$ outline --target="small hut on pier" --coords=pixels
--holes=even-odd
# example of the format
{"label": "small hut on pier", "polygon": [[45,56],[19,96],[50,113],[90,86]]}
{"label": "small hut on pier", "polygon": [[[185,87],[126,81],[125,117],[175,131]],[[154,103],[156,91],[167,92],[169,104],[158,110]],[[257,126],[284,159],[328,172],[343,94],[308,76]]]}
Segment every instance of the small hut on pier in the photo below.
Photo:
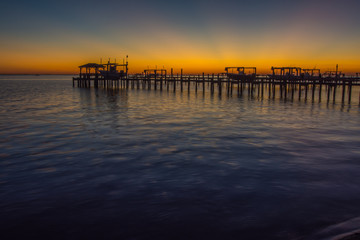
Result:
{"label": "small hut on pier", "polygon": [[[108,62],[109,63],[104,64],[104,68],[107,70],[103,70],[99,72],[104,76],[105,79],[109,79],[114,80],[123,79],[128,77],[128,55],[126,58],[126,63],[125,60],[124,60],[123,64],[116,63],[116,59],[115,62],[110,62],[110,58]],[[117,69],[118,67],[122,68],[119,72]]]}
{"label": "small hut on pier", "polygon": [[[227,67],[225,68],[226,74],[230,79],[238,80],[245,79],[252,79],[256,77],[256,67]],[[233,70],[236,69],[236,71],[234,74]],[[228,71],[231,70],[231,72]]]}
{"label": "small hut on pier", "polygon": [[[89,63],[79,66],[79,78],[82,79],[89,79],[93,77],[97,79],[100,73],[100,68],[102,71],[105,67],[104,65],[95,63]],[[85,71],[82,70],[85,69]]]}
{"label": "small hut on pier", "polygon": [[303,70],[299,67],[271,67],[272,73],[272,77],[276,77],[289,79],[294,78],[300,78],[301,76],[301,70]]}

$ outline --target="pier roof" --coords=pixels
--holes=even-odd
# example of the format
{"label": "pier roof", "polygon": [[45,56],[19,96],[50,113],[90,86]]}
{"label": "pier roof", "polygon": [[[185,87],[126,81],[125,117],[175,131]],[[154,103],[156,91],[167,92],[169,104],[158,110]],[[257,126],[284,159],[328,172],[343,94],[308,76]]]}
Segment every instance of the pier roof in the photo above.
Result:
{"label": "pier roof", "polygon": [[79,68],[104,68],[104,65],[95,63],[89,63],[79,66]]}

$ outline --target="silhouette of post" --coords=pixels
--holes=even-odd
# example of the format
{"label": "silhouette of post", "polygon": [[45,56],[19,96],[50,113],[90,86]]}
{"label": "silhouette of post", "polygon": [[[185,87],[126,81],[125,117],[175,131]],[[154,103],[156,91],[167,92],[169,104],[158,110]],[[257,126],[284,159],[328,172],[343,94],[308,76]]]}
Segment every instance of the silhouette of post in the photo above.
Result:
{"label": "silhouette of post", "polygon": [[203,92],[205,92],[205,75],[203,71],[202,75],[203,81]]}
{"label": "silhouette of post", "polygon": [[181,88],[181,93],[183,90],[183,70],[181,67],[181,74],[180,78]]}
{"label": "silhouette of post", "polygon": [[351,103],[351,99],[352,87],[352,80],[349,80],[349,81],[348,85],[349,83],[348,89],[349,87],[348,92],[348,103],[350,104]]}
{"label": "silhouette of post", "polygon": [[223,94],[222,93],[222,84],[219,74],[217,74],[218,86],[219,95]]}
{"label": "silhouette of post", "polygon": [[344,103],[345,97],[345,89],[346,83],[347,82],[343,81],[342,88],[342,103]]}

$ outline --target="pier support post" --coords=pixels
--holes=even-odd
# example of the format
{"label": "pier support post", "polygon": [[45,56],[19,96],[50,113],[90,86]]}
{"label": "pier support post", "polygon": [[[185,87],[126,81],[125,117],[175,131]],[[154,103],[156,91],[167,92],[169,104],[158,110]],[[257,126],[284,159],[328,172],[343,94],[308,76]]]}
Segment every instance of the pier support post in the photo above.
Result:
{"label": "pier support post", "polygon": [[181,93],[183,90],[183,69],[181,69],[180,83],[181,85]]}
{"label": "pier support post", "polygon": [[271,97],[271,89],[273,78],[271,78],[270,80],[269,78],[268,87],[268,93],[270,99]]}
{"label": "pier support post", "polygon": [[211,92],[213,95],[214,91],[214,74],[212,74],[211,80],[211,84],[210,89],[211,87]]}
{"label": "pier support post", "polygon": [[164,90],[163,89],[163,76],[161,76],[160,81],[160,91]]}
{"label": "pier support post", "polygon": [[203,93],[205,93],[205,76],[204,71],[202,75],[203,81]]}
{"label": "pier support post", "polygon": [[345,90],[346,84],[345,80],[343,80],[342,85],[342,103],[344,103],[345,97]]}
{"label": "pier support post", "polygon": [[155,70],[154,83],[154,90],[157,90],[157,75]]}
{"label": "pier support post", "polygon": [[[175,93],[176,89],[176,85],[177,83],[175,78],[174,77],[172,78],[173,84],[173,90]],[[178,74],[177,73],[177,75],[178,75]]]}
{"label": "pier support post", "polygon": [[230,93],[230,78],[227,78],[227,95],[231,94]]}
{"label": "pier support post", "polygon": [[218,89],[219,94],[221,97],[222,91],[222,84],[219,74],[217,75]]}
{"label": "pier support post", "polygon": [[273,87],[273,99],[275,99],[276,95],[276,84],[274,80]]}
{"label": "pier support post", "polygon": [[315,90],[316,87],[315,80],[313,80],[312,89],[312,102],[314,102]]}
{"label": "pier support post", "polygon": [[348,104],[352,103],[351,102],[352,87],[352,80],[349,80],[349,81],[348,85],[349,83],[348,91]]}
{"label": "pier support post", "polygon": [[319,102],[321,102],[322,88],[322,84],[323,80],[321,79],[320,78],[319,87]]}
{"label": "pier support post", "polygon": [[190,92],[190,88],[191,78],[192,77],[188,76],[188,92]]}
{"label": "pier support post", "polygon": [[198,85],[198,76],[196,76],[195,79],[195,93],[197,93]]}

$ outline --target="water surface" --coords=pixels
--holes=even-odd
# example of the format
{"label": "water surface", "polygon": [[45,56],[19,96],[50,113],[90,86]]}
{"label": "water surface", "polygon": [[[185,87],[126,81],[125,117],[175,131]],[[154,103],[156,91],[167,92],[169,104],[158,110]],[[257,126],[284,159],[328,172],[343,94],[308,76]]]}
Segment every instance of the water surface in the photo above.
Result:
{"label": "water surface", "polygon": [[355,90],[352,104],[300,100],[288,101],[272,98],[234,94],[230,96],[190,91],[159,91],[143,89],[115,90],[72,88],[71,76],[1,76],[0,105],[0,235],[7,238],[88,239],[310,239],[331,226],[360,217],[360,114]]}

